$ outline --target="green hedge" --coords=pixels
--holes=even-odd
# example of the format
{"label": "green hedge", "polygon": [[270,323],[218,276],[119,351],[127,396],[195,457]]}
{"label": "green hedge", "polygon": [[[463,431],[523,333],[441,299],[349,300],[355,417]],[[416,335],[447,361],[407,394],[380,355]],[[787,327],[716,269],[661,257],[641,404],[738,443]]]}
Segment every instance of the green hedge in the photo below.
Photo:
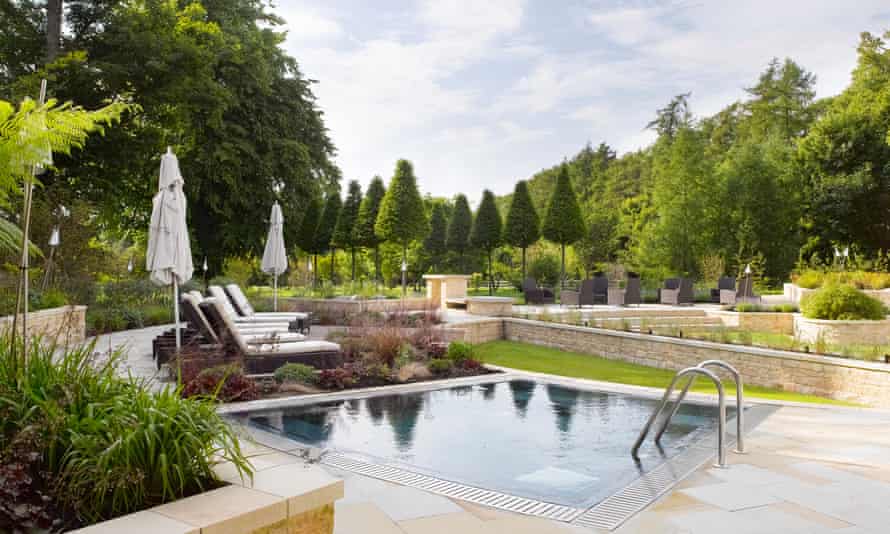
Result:
{"label": "green hedge", "polygon": [[848,285],[833,283],[811,294],[804,297],[801,308],[804,316],[813,319],[838,320],[880,320],[886,317],[886,309],[881,302]]}

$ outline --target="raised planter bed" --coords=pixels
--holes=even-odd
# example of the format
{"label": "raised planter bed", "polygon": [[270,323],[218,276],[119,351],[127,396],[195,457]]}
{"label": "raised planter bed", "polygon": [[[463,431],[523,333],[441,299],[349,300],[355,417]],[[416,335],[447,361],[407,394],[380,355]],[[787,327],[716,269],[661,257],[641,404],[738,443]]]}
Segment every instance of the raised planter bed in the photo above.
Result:
{"label": "raised planter bed", "polygon": [[802,342],[813,343],[820,341],[830,344],[841,345],[851,344],[864,345],[881,345],[890,344],[890,320],[831,320],[809,319],[797,314],[794,321],[795,334]]}
{"label": "raised planter bed", "polygon": [[[29,312],[28,317],[29,335],[38,335],[48,339],[58,340],[61,344],[80,343],[85,339],[86,321],[86,306],[76,305],[67,305],[61,307]],[[14,316],[0,317],[0,330],[7,330],[12,328]],[[21,316],[18,328],[21,333]]]}
{"label": "raised planter bed", "polygon": [[794,335],[794,326],[795,316],[800,314],[781,312],[742,312],[726,311],[722,310],[714,311],[710,310],[706,312],[709,316],[715,316],[720,318],[724,325],[728,327],[763,332],[767,332],[790,335]]}
{"label": "raised planter bed", "polygon": [[[818,290],[803,288],[792,283],[785,283],[783,286],[783,293],[784,299],[795,304],[800,304],[803,297]],[[886,306],[890,306],[890,289],[873,290],[871,289],[862,289],[861,291],[867,295],[872,297],[880,301]]]}
{"label": "raised planter bed", "polygon": [[377,312],[420,311],[428,309],[431,305],[426,298],[418,297],[411,297],[402,299],[362,299],[340,298],[323,299],[317,298],[280,298],[280,309],[312,313],[354,314],[368,311]]}
{"label": "raised planter bed", "polygon": [[483,296],[477,296],[475,297],[466,297],[466,304],[468,314],[485,316],[500,317],[511,316],[514,300],[509,297]]}

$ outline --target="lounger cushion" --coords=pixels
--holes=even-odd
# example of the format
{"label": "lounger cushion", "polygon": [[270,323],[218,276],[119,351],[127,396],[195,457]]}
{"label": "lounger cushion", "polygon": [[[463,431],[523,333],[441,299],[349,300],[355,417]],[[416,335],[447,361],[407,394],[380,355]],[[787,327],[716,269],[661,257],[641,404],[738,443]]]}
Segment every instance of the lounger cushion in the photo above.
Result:
{"label": "lounger cushion", "polygon": [[217,334],[204,314],[200,309],[200,300],[195,299],[195,297],[189,293],[182,295],[181,301],[183,306],[183,312],[186,316],[187,321],[192,324],[192,326],[198,330],[208,343],[218,344],[220,341]]}
{"label": "lounger cushion", "polygon": [[319,341],[312,340],[293,343],[270,343],[255,345],[251,345],[250,350],[246,355],[253,356],[273,353],[280,354],[301,354],[325,352],[337,352],[341,349],[338,344],[326,341]]}
{"label": "lounger cushion", "polygon": [[283,343],[302,342],[307,338],[303,335],[298,333],[281,333],[277,331],[252,333],[246,333],[241,330],[241,334],[249,345],[253,345],[267,343]]}
{"label": "lounger cushion", "polygon": [[267,319],[273,319],[272,318],[291,321],[297,319],[306,319],[309,314],[298,312],[256,312],[252,306],[244,293],[237,284],[229,284],[225,286],[225,292],[231,297],[232,301],[243,317],[251,317]]}
{"label": "lounger cushion", "polygon": [[272,317],[261,316],[243,317],[238,313],[226,293],[221,286],[211,285],[208,290],[212,297],[218,300],[228,315],[235,323],[248,324],[261,324],[266,327],[268,323],[277,323],[273,326],[282,328],[284,330],[288,330],[288,323],[295,318],[290,316]]}

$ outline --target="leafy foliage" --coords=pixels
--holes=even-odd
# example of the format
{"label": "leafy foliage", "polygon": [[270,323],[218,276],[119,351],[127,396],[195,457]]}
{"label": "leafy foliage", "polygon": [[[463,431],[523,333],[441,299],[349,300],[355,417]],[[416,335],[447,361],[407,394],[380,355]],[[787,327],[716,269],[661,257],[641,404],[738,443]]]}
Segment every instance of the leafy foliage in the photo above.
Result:
{"label": "leafy foliage", "polygon": [[885,318],[886,310],[881,302],[848,285],[836,284],[829,284],[814,293],[805,296],[801,304],[802,313],[805,317],[813,319],[842,320],[880,320]]}
{"label": "leafy foliage", "polygon": [[361,186],[358,181],[354,180],[349,183],[347,196],[339,213],[332,238],[333,243],[340,248],[350,249],[359,245],[355,230],[362,201],[362,195]]}
{"label": "leafy foliage", "polygon": [[447,250],[446,241],[448,220],[447,222],[445,206],[441,203],[437,203],[432,206],[430,221],[430,227],[429,232],[423,242],[423,250],[431,259],[432,267],[435,269],[441,265]]}
{"label": "leafy foliage", "polygon": [[314,368],[308,365],[296,363],[287,363],[277,369],[274,374],[275,381],[279,383],[292,382],[306,384],[312,384],[316,383],[318,379]]}
{"label": "leafy foliage", "polygon": [[202,370],[193,378],[185,383],[182,392],[184,398],[197,397],[195,396],[205,397],[222,402],[236,402],[254,400],[259,396],[256,384],[252,379],[246,377],[241,366],[232,364],[210,367]]}
{"label": "leafy foliage", "polygon": [[375,227],[381,203],[385,195],[386,191],[382,178],[375,176],[370,183],[366,194],[361,204],[355,230],[357,242],[366,247],[377,247],[383,240],[376,231]]}
{"label": "leafy foliage", "polygon": [[540,222],[528,189],[528,183],[521,179],[515,187],[508,211],[504,232],[504,240],[506,244],[522,249],[523,259],[522,271],[525,272],[525,249],[532,245],[540,239]]}
{"label": "leafy foliage", "polygon": [[397,162],[395,173],[381,203],[374,231],[384,239],[400,244],[404,248],[412,241],[423,238],[427,231],[427,221],[423,201],[418,190],[416,179],[411,163],[403,159]]}
{"label": "leafy foliage", "polygon": [[453,211],[449,222],[446,239],[446,243],[449,250],[456,252],[462,257],[469,247],[469,239],[472,227],[472,214],[466,196],[462,194],[458,194],[455,198]]}

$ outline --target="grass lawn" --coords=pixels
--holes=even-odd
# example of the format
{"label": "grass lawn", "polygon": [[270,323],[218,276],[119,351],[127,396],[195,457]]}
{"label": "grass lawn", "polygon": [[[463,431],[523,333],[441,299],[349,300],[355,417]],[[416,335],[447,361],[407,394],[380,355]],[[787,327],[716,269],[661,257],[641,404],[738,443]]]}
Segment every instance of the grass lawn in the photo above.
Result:
{"label": "grass lawn", "polygon": [[[659,369],[572,352],[568,352],[541,346],[510,341],[493,341],[476,346],[477,358],[486,363],[523,370],[576,378],[582,378],[633,385],[661,388],[667,387],[674,375],[673,371]],[[776,400],[852,406],[857,404],[814,396],[755,386],[745,385],[745,394],[750,397]],[[692,390],[697,392],[716,393],[715,387],[704,380],[698,379]],[[729,381],[726,385],[728,395],[734,395],[734,388]]]}

